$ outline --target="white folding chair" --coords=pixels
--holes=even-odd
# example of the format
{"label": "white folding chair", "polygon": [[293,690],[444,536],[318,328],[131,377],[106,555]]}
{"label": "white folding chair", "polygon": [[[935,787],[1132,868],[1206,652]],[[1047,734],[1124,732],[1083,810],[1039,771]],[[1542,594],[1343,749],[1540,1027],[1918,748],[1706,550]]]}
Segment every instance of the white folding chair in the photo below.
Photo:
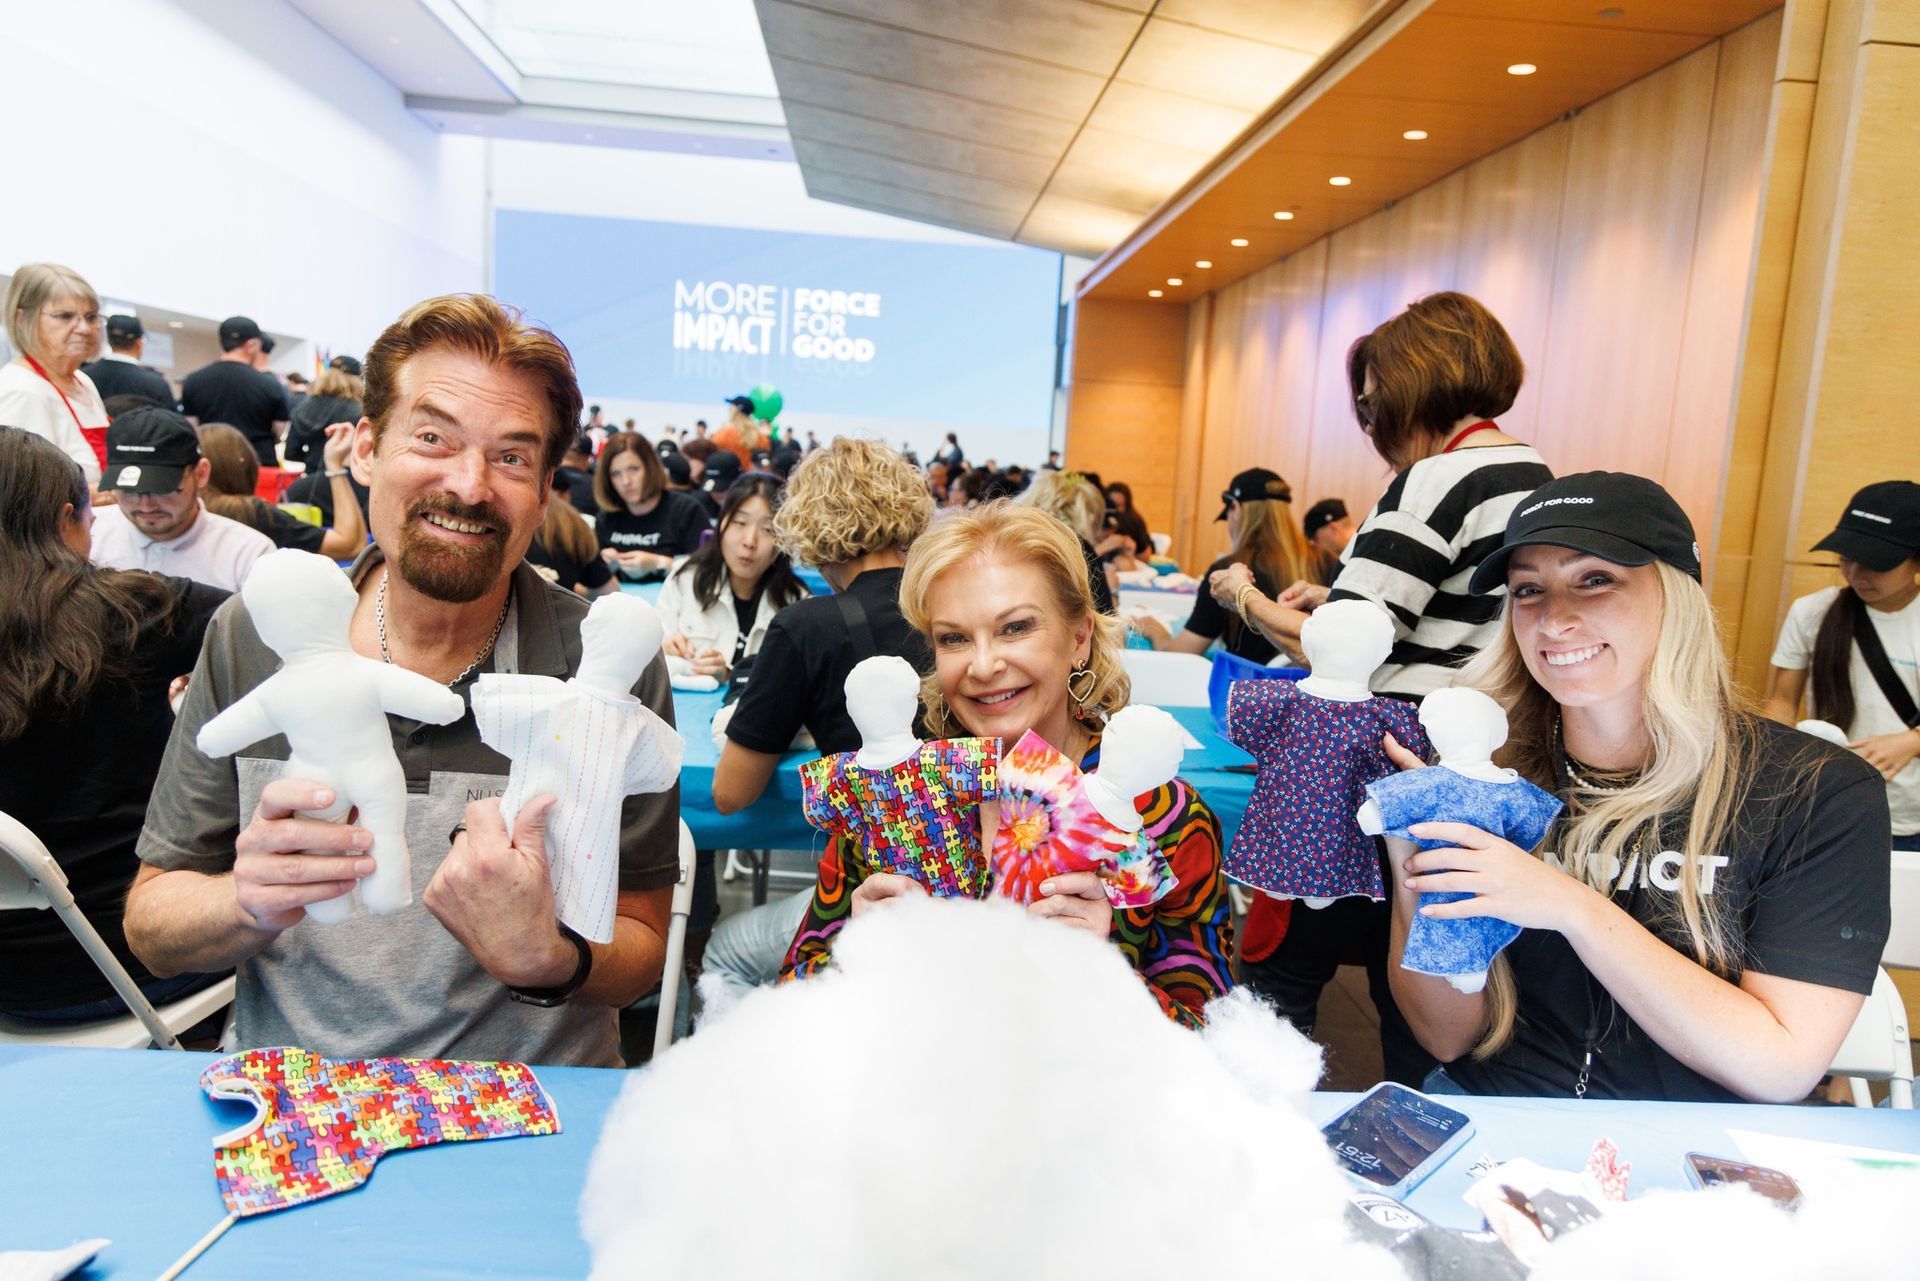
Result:
{"label": "white folding chair", "polygon": [[653,1056],[657,1058],[671,1043],[683,975],[686,936],[693,899],[696,855],[693,836],[684,819],[679,822],[679,878],[673,891],[653,1049]]}
{"label": "white folding chair", "polygon": [[1166,556],[1172,544],[1172,536],[1167,533],[1150,531],[1150,537],[1155,555]]}
{"label": "white folding chair", "polygon": [[1122,652],[1122,663],[1132,683],[1130,702],[1161,707],[1206,707],[1210,705],[1208,688],[1212,665],[1208,659],[1194,654],[1129,649]]}
{"label": "white folding chair", "polygon": [[1896,851],[1892,854],[1891,877],[1892,920],[1887,944],[1883,952],[1882,964],[1899,968],[1920,968],[1920,851]]}
{"label": "white folding chair", "polygon": [[1830,1071],[1835,1076],[1847,1078],[1856,1107],[1872,1107],[1867,1080],[1888,1080],[1890,1104],[1895,1109],[1912,1110],[1914,1077],[1907,1016],[1901,996],[1885,969],[1877,971],[1873,988],[1837,1054]]}
{"label": "white folding chair", "polygon": [[0,908],[53,910],[129,1008],[127,1016],[76,1024],[43,1023],[0,1016],[0,1044],[30,1044],[135,1049],[150,1046],[181,1051],[178,1035],[232,1003],[235,985],[232,976],[156,1010],[77,906],[66,877],[42,841],[16,819],[0,811]]}

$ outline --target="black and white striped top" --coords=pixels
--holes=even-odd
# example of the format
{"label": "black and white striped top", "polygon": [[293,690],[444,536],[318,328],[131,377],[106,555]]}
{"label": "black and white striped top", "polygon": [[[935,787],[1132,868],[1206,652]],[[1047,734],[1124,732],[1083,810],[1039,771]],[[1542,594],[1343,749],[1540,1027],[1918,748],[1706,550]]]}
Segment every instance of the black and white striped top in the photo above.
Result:
{"label": "black and white striped top", "polygon": [[1375,672],[1370,685],[1375,692],[1420,697],[1451,682],[1454,669],[1492,640],[1500,614],[1503,595],[1469,596],[1466,586],[1474,568],[1500,544],[1510,514],[1523,498],[1553,476],[1532,446],[1513,444],[1460,449],[1416,462],[1392,482],[1348,546],[1328,599],[1366,598],[1385,607],[1394,617],[1396,641],[1387,661]]}

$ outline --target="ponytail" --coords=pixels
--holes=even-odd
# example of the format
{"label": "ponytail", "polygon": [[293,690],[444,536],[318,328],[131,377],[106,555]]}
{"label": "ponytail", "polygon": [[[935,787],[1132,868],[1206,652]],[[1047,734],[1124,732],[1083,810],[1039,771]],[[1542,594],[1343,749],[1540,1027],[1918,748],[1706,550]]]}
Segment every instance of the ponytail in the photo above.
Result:
{"label": "ponytail", "polygon": [[1824,616],[1817,631],[1810,664],[1811,710],[1814,716],[1847,730],[1854,720],[1856,706],[1851,674],[1852,654],[1859,629],[1870,624],[1865,617],[1865,604],[1850,587],[1842,587]]}

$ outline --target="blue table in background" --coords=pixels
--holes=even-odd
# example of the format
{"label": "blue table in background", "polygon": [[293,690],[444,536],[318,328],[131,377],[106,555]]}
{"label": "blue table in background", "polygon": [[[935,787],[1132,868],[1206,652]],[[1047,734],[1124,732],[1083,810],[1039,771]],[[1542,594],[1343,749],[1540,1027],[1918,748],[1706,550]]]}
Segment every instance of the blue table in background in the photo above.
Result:
{"label": "blue table in background", "polygon": [[[0,1047],[0,1249],[55,1249],[92,1236],[113,1239],[86,1277],[153,1278],[226,1214],[213,1177],[211,1139],[248,1115],[242,1106],[209,1103],[196,1082],[211,1054]],[[579,1234],[577,1206],[597,1137],[627,1073],[612,1070],[540,1068],[538,1074],[557,1105],[564,1131],[557,1136],[452,1144],[382,1158],[365,1187],[315,1203],[237,1223],[186,1275],[194,1278],[307,1276],[530,1277],[585,1276],[590,1260]],[[1448,1227],[1477,1227],[1476,1215],[1460,1199],[1472,1163],[1485,1153],[1501,1159],[1526,1156],[1552,1167],[1579,1169],[1596,1138],[1611,1137],[1633,1167],[1632,1191],[1686,1187],[1683,1154],[1693,1150],[1738,1157],[1728,1127],[1920,1154],[1920,1113],[1854,1109],[1449,1098],[1474,1118],[1478,1133],[1407,1199],[1411,1208]],[[1315,1119],[1329,1120],[1355,1096],[1320,1093],[1309,1100]]]}

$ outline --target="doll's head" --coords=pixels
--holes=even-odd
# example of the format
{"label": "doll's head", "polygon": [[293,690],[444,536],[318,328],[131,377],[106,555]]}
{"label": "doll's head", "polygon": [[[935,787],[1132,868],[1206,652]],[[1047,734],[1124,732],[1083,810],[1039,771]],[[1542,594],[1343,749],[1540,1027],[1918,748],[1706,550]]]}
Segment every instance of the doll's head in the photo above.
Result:
{"label": "doll's head", "polygon": [[665,632],[654,607],[639,597],[618,593],[596,597],[581,625],[581,658],[575,679],[615,695],[628,694],[662,647]]}
{"label": "doll's head", "polygon": [[1174,777],[1184,754],[1184,734],[1179,724],[1168,712],[1150,705],[1129,705],[1110,717],[1102,733],[1097,775],[1119,796],[1133,798],[1165,785]]}
{"label": "doll's head", "polygon": [[845,682],[846,708],[865,744],[873,745],[910,735],[919,704],[920,676],[906,660],[896,656],[877,656],[868,658],[855,665]]}
{"label": "doll's head", "polygon": [[1478,690],[1454,687],[1436,690],[1426,696],[1420,708],[1419,720],[1441,761],[1448,763],[1467,763],[1490,760],[1493,753],[1506,741],[1508,728],[1506,715],[1497,702]]}
{"label": "doll's head", "polygon": [[1313,611],[1301,628],[1301,643],[1314,677],[1364,685],[1389,654],[1394,640],[1392,618],[1379,606],[1367,600],[1347,599],[1324,604]]}
{"label": "doll's head", "polygon": [[263,641],[285,660],[307,655],[349,648],[349,632],[358,596],[347,575],[332,561],[319,554],[282,548],[257,559],[240,590],[252,623]]}

